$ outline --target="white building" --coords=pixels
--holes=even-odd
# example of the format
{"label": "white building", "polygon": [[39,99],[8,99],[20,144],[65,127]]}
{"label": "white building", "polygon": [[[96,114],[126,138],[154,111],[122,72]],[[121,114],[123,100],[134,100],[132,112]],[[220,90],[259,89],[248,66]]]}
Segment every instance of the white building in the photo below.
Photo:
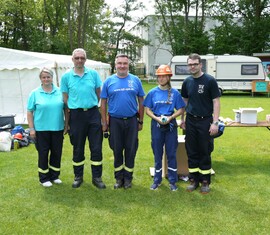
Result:
{"label": "white building", "polygon": [[[159,16],[155,15],[148,15],[142,20],[150,27],[145,27],[138,25],[135,26],[129,31],[133,34],[146,40],[150,41],[151,46],[144,46],[138,53],[138,58],[136,58],[136,62],[145,64],[145,70],[147,76],[152,76],[155,68],[161,64],[168,64],[173,56],[171,50],[171,46],[167,44],[161,44],[158,38],[160,37],[158,35],[162,22]],[[205,31],[208,31],[216,26],[219,26],[219,22],[210,18],[206,18],[206,22]],[[190,20],[194,18],[194,16],[190,16]]]}

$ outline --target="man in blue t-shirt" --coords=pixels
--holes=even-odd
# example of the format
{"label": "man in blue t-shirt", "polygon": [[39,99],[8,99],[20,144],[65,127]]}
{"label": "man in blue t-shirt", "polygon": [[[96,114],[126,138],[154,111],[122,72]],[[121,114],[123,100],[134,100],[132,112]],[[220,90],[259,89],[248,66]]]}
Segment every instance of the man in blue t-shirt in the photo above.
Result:
{"label": "man in blue t-shirt", "polygon": [[67,105],[69,112],[69,122],[70,130],[69,132],[71,144],[73,145],[73,165],[75,177],[72,187],[77,189],[82,184],[83,180],[85,158],[84,153],[86,138],[88,139],[91,156],[92,182],[97,188],[104,189],[106,187],[102,180],[102,140],[103,140],[101,124],[101,116],[98,108],[98,104],[100,97],[100,88],[102,83],[97,71],[85,67],[86,57],[86,53],[84,49],[78,48],[73,51],[72,60],[74,64],[74,68],[66,72],[61,79],[61,90],[63,94],[65,104]]}
{"label": "man in blue t-shirt", "polygon": [[[143,103],[145,94],[143,90],[141,82],[139,78],[129,73],[129,59],[127,55],[118,55],[115,61],[116,73],[106,79],[103,85],[101,93],[101,105],[102,127],[104,132],[109,130],[110,133],[109,138],[109,144],[114,154],[114,163],[116,184],[114,186],[115,190],[122,187],[126,189],[131,188],[132,184],[135,158],[138,146],[138,131],[142,130],[144,111]],[[107,104],[108,106],[108,116],[107,113]]]}

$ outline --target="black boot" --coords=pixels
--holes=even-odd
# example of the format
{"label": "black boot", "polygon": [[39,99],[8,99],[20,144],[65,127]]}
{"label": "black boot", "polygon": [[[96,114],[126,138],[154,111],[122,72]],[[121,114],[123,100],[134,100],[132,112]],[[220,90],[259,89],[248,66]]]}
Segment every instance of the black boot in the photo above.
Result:
{"label": "black boot", "polygon": [[97,178],[93,178],[92,180],[93,186],[94,184],[97,188],[101,189],[105,189],[106,187],[106,186],[103,182],[101,178],[101,177]]}
{"label": "black boot", "polygon": [[73,188],[79,188],[80,186],[83,182],[83,177],[81,176],[76,176],[72,185]]}

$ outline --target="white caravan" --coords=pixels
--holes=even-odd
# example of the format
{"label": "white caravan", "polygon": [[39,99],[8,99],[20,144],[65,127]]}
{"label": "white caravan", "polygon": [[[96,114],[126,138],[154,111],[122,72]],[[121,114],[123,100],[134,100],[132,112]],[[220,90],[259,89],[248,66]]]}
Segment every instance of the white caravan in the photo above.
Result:
{"label": "white caravan", "polygon": [[[260,59],[256,57],[249,56],[235,55],[201,55],[203,65],[202,70],[216,78],[221,93],[226,90],[245,91],[252,91],[252,81],[256,80],[260,80],[265,81],[266,78],[262,63]],[[187,65],[187,60],[188,56],[174,56],[171,60],[170,64],[173,74],[171,81],[171,86],[180,90],[183,82],[185,78],[189,76],[189,73]]]}

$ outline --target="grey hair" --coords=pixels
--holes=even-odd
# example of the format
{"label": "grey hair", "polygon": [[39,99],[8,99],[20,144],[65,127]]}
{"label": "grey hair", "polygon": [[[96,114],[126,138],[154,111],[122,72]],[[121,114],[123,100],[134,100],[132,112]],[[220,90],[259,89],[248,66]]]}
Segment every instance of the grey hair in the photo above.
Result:
{"label": "grey hair", "polygon": [[78,49],[74,49],[72,53],[72,57],[74,57],[75,53],[80,52],[82,52],[85,56],[85,58],[87,58],[86,51],[82,48],[76,48]]}

